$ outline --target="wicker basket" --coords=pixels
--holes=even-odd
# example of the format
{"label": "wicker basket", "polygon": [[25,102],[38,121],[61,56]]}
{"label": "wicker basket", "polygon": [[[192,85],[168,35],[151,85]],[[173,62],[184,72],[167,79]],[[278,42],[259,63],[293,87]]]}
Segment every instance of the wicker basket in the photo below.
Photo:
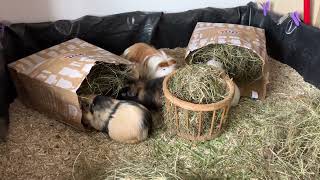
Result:
{"label": "wicker basket", "polygon": [[[221,78],[225,80],[228,88],[229,92],[228,96],[223,100],[216,103],[208,104],[196,104],[184,101],[172,95],[169,91],[167,85],[169,79],[176,73],[174,72],[164,79],[163,88],[165,99],[165,110],[171,125],[173,125],[172,127],[177,133],[177,135],[186,139],[194,141],[202,141],[214,139],[216,137],[223,131],[223,128],[226,123],[226,118],[228,114],[230,106],[234,93],[234,83],[228,76],[224,74]],[[195,121],[191,122],[193,117]],[[212,121],[210,122],[203,122],[205,121]],[[194,131],[192,132],[191,127]],[[206,116],[207,118],[203,117]]]}

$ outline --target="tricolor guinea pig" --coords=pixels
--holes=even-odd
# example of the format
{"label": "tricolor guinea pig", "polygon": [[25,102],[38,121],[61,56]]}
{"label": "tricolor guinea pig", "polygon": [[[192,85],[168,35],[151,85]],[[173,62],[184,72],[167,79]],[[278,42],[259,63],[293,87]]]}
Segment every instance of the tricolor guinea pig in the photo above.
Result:
{"label": "tricolor guinea pig", "polygon": [[124,100],[129,100],[137,102],[143,105],[150,110],[154,110],[157,111],[161,109],[162,105],[162,101],[163,93],[162,86],[164,78],[165,77],[160,77],[162,78],[158,78],[149,80],[140,80],[142,79],[132,81],[127,84],[129,85],[121,89],[118,95],[117,99]]}
{"label": "tricolor guinea pig", "polygon": [[123,143],[137,143],[145,140],[150,132],[152,124],[152,117],[150,111],[143,106],[135,102],[127,101],[122,101],[99,95],[94,97],[90,97],[87,103],[82,103],[82,122],[84,126],[88,126],[93,128],[99,131],[107,133],[113,140]]}
{"label": "tricolor guinea pig", "polygon": [[125,50],[122,56],[132,62],[136,63],[136,68],[139,69],[135,71],[139,73],[139,74],[134,77],[136,77],[150,79],[156,78],[163,77],[169,74],[175,70],[176,68],[176,60],[166,54],[164,51],[155,49],[155,48],[145,43],[136,43]]}

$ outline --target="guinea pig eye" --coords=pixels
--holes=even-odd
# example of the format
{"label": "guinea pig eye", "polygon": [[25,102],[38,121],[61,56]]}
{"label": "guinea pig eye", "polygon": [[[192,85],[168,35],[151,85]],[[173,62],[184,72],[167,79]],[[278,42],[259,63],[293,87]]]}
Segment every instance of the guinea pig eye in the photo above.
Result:
{"label": "guinea pig eye", "polygon": [[127,95],[130,97],[134,97],[135,95],[136,94],[132,92],[128,92]]}
{"label": "guinea pig eye", "polygon": [[165,71],[167,69],[163,68],[162,70]]}

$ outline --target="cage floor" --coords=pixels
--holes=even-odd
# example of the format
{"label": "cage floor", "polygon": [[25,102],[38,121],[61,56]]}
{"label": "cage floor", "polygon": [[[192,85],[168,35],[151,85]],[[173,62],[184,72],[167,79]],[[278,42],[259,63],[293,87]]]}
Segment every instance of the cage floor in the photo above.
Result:
{"label": "cage floor", "polygon": [[[145,142],[135,145],[124,145],[112,141],[102,133],[94,132],[89,133],[81,132],[24,106],[17,100],[10,106],[11,126],[7,143],[0,145],[0,179],[102,179],[106,177],[134,177],[138,178],[165,177],[180,179],[230,176],[235,177],[255,178],[286,177],[298,177],[304,179],[304,177],[316,177],[320,174],[314,171],[320,167],[318,151],[311,151],[317,155],[317,159],[311,158],[314,162],[305,166],[306,157],[300,159],[302,164],[296,165],[295,157],[289,158],[282,156],[281,152],[274,147],[278,142],[274,140],[273,131],[265,130],[263,126],[273,126],[263,123],[273,120],[286,122],[295,118],[291,113],[298,113],[301,123],[313,117],[314,126],[320,126],[320,122],[315,118],[320,117],[320,110],[314,103],[313,98],[320,98],[320,91],[311,85],[303,81],[302,77],[294,70],[288,66],[271,59],[270,84],[268,88],[267,99],[263,102],[243,98],[238,106],[232,110],[229,117],[230,125],[229,129],[220,137],[214,140],[202,143],[194,143],[177,138],[164,128],[160,128]],[[174,50],[165,50],[170,54],[181,60],[184,53],[184,49],[179,48]],[[310,135],[309,140],[317,143],[319,139]],[[293,152],[295,147],[298,152],[300,147],[293,143],[291,147]],[[286,131],[286,127],[282,127],[289,138],[290,131]],[[294,111],[290,112],[293,107],[298,107]],[[313,133],[320,134],[320,129]],[[276,123],[272,129],[278,128]],[[300,105],[307,108],[299,109]],[[287,154],[292,150],[286,149]],[[317,144],[314,148],[320,148]]]}

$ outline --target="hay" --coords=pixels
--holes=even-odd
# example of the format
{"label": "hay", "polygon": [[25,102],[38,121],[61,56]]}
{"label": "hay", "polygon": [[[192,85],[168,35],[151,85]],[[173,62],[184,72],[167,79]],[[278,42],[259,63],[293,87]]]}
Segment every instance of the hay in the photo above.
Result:
{"label": "hay", "polygon": [[189,65],[177,70],[175,74],[169,79],[168,84],[168,88],[171,93],[176,97],[182,100],[193,103],[198,104],[209,104],[217,102],[223,100],[228,94],[226,82],[221,77],[223,72],[216,68],[215,67],[201,64],[196,65]]}
{"label": "hay", "polygon": [[212,179],[217,178],[228,179],[319,179],[320,159],[320,90],[305,82],[301,76],[294,70],[286,65],[274,60],[270,60],[270,83],[266,100],[262,102],[243,98],[237,107],[229,112],[229,128],[219,137],[213,140],[200,143],[192,143],[178,138],[164,127],[155,130],[151,138],[142,143],[134,145],[124,145],[111,141],[103,133],[77,131],[57,121],[24,106],[18,101],[12,104],[10,109],[11,125],[8,142],[0,145],[0,177],[5,180],[10,179],[72,179],[73,166],[75,179],[109,179],[129,177],[133,179],[184,179]]}
{"label": "hay", "polygon": [[233,78],[236,82],[241,83],[249,83],[255,80],[260,78],[262,75],[262,67],[263,63],[259,56],[251,50],[249,49],[231,45],[223,44],[210,44],[192,52],[187,56],[186,61],[189,64],[194,64],[205,63],[210,60],[215,60],[221,62],[229,76]]}
{"label": "hay", "polygon": [[[193,65],[188,65],[176,71],[176,73],[169,79],[168,84],[168,90],[176,97],[182,100],[193,103],[198,104],[209,104],[218,102],[222,100],[227,96],[229,92],[225,80],[222,79],[223,72],[215,67],[203,64],[195,64]],[[203,122],[202,129],[199,130],[198,126],[200,119],[200,112],[190,111],[177,107],[178,120],[180,125],[178,129],[182,133],[192,135],[195,137],[199,133],[202,135],[209,133],[210,130],[213,112],[201,112],[202,120]],[[171,103],[170,109],[163,108],[164,112],[164,116],[166,121],[171,124],[172,129],[176,130],[178,128],[174,126],[175,121],[176,115]],[[218,111],[215,120],[216,123],[220,121],[220,117],[223,111]],[[213,126],[217,128],[217,125]]]}
{"label": "hay", "polygon": [[100,95],[105,95],[113,97],[117,97],[120,90],[121,89],[125,86],[128,80],[129,76],[130,69],[128,65],[122,64],[119,65],[115,64],[101,62],[97,62],[95,66],[93,66],[93,67],[77,91],[77,93],[80,97],[86,95],[93,95],[91,94]]}

